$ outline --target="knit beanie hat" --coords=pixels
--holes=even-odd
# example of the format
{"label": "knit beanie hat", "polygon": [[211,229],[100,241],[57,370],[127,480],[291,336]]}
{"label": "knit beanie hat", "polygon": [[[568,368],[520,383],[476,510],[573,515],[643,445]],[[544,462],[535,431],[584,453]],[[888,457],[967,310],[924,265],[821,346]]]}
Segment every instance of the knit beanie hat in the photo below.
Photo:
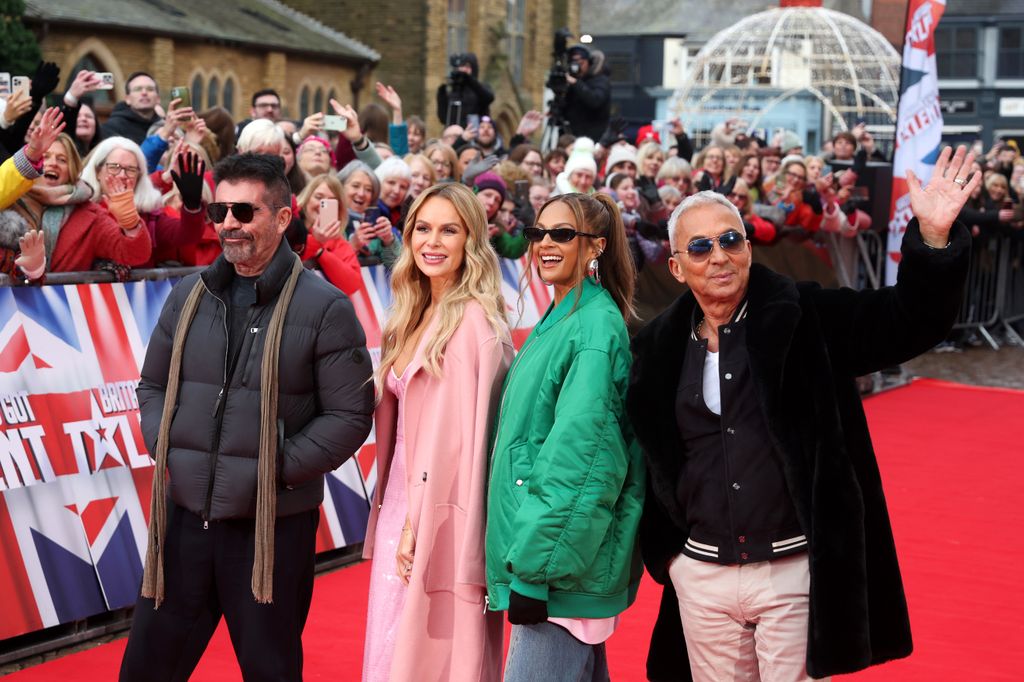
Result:
{"label": "knit beanie hat", "polygon": [[606,169],[610,170],[614,168],[617,164],[625,162],[631,162],[635,168],[637,165],[637,149],[631,145],[624,145],[618,144],[611,147],[606,162]]}
{"label": "knit beanie hat", "polygon": [[803,143],[797,134],[791,131],[785,131],[783,134],[780,146],[783,156],[787,155],[794,149],[803,147]]}
{"label": "knit beanie hat", "polygon": [[330,156],[332,168],[336,162],[336,155],[329,141],[315,135],[309,135],[297,146],[295,154],[297,158],[301,152],[302,148],[310,144],[320,144],[324,146]]}
{"label": "knit beanie hat", "polygon": [[567,177],[577,170],[587,170],[596,176],[597,170],[597,165],[594,157],[595,145],[592,139],[585,137],[580,137],[575,140],[573,150],[568,159],[565,166],[564,171]]}
{"label": "knit beanie hat", "polygon": [[501,176],[493,172],[485,172],[477,176],[474,181],[474,191],[477,193],[485,189],[491,189],[499,193],[503,202],[504,202],[507,196],[507,185]]}

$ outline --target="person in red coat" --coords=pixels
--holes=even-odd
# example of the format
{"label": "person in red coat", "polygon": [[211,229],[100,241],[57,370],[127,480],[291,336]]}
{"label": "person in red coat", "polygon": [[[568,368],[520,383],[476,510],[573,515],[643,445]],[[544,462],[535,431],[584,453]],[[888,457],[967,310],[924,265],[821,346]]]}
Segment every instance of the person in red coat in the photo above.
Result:
{"label": "person in red coat", "polygon": [[150,234],[135,208],[131,191],[124,186],[111,193],[111,199],[118,208],[117,215],[88,200],[91,188],[79,184],[82,162],[72,139],[62,132],[43,154],[43,173],[36,186],[44,189],[65,187],[70,191],[61,193],[60,200],[54,200],[51,193],[44,191],[22,197],[13,208],[25,229],[42,231],[46,257],[45,272],[89,271],[97,259],[110,260],[128,266],[140,266],[149,259],[152,249]]}
{"label": "person in red coat", "polygon": [[[343,200],[344,192],[341,182],[332,174],[326,173],[313,177],[300,194],[297,201],[301,218],[305,224],[308,234],[305,248],[302,254],[307,263],[312,262],[314,267],[321,270],[327,280],[347,295],[355,293],[362,284],[362,276],[357,256],[345,236],[345,226],[348,220],[347,211]],[[321,200],[336,200],[338,209],[337,219],[329,222],[321,219]]]}
{"label": "person in red coat", "polygon": [[[82,172],[82,178],[93,190],[92,201],[101,204],[122,226],[137,219],[145,226],[155,249],[194,246],[202,238],[205,224],[202,200],[203,177],[205,165],[194,152],[188,150],[180,157],[184,162],[177,172],[172,171],[172,178],[181,193],[183,207],[179,217],[165,211],[160,193],[153,185],[146,171],[145,157],[138,145],[126,138],[115,137],[104,140],[92,151]],[[154,265],[147,256],[147,264]]]}

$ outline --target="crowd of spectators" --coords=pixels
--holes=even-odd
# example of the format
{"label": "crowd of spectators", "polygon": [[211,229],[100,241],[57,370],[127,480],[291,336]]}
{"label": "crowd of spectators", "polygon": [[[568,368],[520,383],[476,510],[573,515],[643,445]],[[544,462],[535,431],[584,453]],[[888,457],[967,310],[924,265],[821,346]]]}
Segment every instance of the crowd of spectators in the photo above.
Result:
{"label": "crowd of spectators", "polygon": [[[296,122],[283,118],[280,94],[267,88],[251,94],[249,117],[237,122],[221,107],[199,112],[173,98],[162,108],[162,86],[149,73],[132,73],[107,122],[99,124],[89,96],[102,85],[97,73],[78,71],[63,95],[51,95],[60,81],[57,66],[41,63],[29,91],[0,100],[0,153],[21,171],[0,202],[0,246],[4,247],[3,272],[20,279],[40,280],[48,272],[105,268],[123,277],[131,266],[208,265],[220,254],[220,243],[203,207],[211,200],[213,164],[232,153],[250,151],[280,156],[294,193],[288,241],[306,262],[347,293],[360,285],[359,267],[380,264],[390,269],[400,253],[403,218],[414,197],[436,182],[461,182],[473,189],[487,214],[492,244],[501,258],[519,258],[527,248],[521,233],[549,197],[566,192],[608,193],[620,206],[638,271],[669,258],[666,219],[683,198],[703,189],[723,193],[741,212],[749,238],[758,244],[815,239],[828,232],[850,237],[872,227],[864,187],[857,184],[870,160],[883,160],[864,125],[837,134],[819,151],[809,154],[796,134],[782,130],[768,141],[749,134],[732,119],[717,125],[704,148],[696,148],[679,120],[658,131],[648,124],[627,137],[625,122],[616,118],[592,137],[563,134],[554,149],[542,150],[536,142],[546,116],[529,110],[506,141],[486,111],[493,94],[480,80],[474,55],[460,55],[451,81],[438,90],[438,116],[453,122],[432,139],[421,116],[406,116],[400,94],[386,84],[376,83],[378,100],[358,110],[332,99],[328,109]],[[1024,188],[1024,161],[1011,141],[980,155],[976,170],[986,178],[960,216],[976,235],[1013,232],[1024,226],[1020,198]],[[581,117],[582,106],[601,87],[607,71],[586,54],[574,54],[572,115]],[[67,123],[63,133],[51,140],[32,134],[61,114]],[[325,128],[326,113],[345,123]],[[43,107],[46,97],[59,101],[56,109]],[[452,116],[452,96],[461,108]],[[582,118],[571,129],[586,129]],[[603,109],[592,118],[607,119]],[[31,253],[23,253],[26,235]]]}

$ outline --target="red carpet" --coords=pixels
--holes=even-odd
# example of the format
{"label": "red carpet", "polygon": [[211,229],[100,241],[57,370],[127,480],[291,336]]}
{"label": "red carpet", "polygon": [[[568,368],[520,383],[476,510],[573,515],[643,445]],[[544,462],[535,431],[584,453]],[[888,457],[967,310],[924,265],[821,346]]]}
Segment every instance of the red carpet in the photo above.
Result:
{"label": "red carpet", "polygon": [[[919,680],[1024,680],[1024,589],[1021,585],[1024,551],[1019,536],[1024,522],[1024,479],[1022,419],[1024,412],[1024,392],[976,388],[927,380],[867,400],[866,406],[885,484],[910,607],[916,652],[909,658],[841,679],[845,682],[911,682]],[[358,680],[361,665],[368,565],[363,564],[318,578],[305,639],[307,680]],[[649,579],[608,646],[612,677],[617,682],[642,681],[648,638],[661,594]],[[12,682],[71,682],[115,679],[124,639],[12,674]],[[233,682],[241,680],[223,625],[193,678],[199,682]]]}

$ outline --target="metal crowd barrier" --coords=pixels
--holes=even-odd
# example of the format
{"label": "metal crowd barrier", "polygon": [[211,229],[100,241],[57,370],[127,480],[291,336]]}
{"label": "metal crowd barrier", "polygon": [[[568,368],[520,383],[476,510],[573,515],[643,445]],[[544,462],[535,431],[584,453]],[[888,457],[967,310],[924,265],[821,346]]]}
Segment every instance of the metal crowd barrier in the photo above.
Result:
{"label": "metal crowd barrier", "polygon": [[974,238],[964,300],[953,329],[976,332],[993,350],[998,350],[1001,345],[992,332],[1002,327],[1005,341],[1012,345],[1024,346],[1024,342],[1011,324],[1024,318],[1024,276],[1021,272],[1021,264],[1024,253],[1024,241],[1016,237],[1004,235],[993,235]]}
{"label": "metal crowd barrier", "polygon": [[857,289],[877,289],[884,285],[884,269],[885,247],[882,236],[872,231],[862,231],[852,238],[829,232],[824,236],[839,285]]}
{"label": "metal crowd barrier", "polygon": [[1015,236],[1006,238],[1007,242],[1006,268],[1003,303],[1001,317],[1007,342],[1018,347],[1024,347],[1024,340],[1012,324],[1024,320],[1024,235],[1019,233]]}
{"label": "metal crowd barrier", "polygon": [[[45,278],[45,285],[66,285],[104,283],[117,282],[116,278],[111,271],[87,271],[48,273]],[[185,266],[145,269],[132,269],[127,281],[162,280],[184,276],[203,269],[203,267]],[[18,280],[14,280],[4,274],[0,274],[0,286],[33,286]]]}

